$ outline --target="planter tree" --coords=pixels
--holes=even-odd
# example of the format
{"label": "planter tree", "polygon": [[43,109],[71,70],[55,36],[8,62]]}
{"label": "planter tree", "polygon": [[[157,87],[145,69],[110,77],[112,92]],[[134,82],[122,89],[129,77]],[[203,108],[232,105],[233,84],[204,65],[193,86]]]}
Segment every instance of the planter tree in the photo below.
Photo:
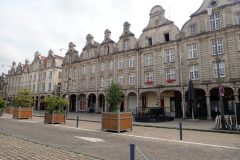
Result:
{"label": "planter tree", "polygon": [[132,113],[130,112],[121,112],[120,114],[120,105],[122,101],[123,94],[122,89],[120,85],[113,82],[112,82],[109,87],[107,93],[106,99],[109,105],[109,112],[103,112],[102,115],[102,131],[107,130],[120,132],[121,131],[132,129]]}
{"label": "planter tree", "polygon": [[30,90],[25,88],[21,89],[20,89],[17,94],[13,101],[15,109],[14,107],[13,112],[13,118],[21,119],[28,118],[32,118],[32,102],[33,104],[32,94]]}
{"label": "planter tree", "polygon": [[67,99],[56,96],[49,96],[45,98],[44,101],[47,105],[47,112],[45,114],[44,123],[65,123],[65,116],[63,108],[65,106],[68,104],[68,100]]}
{"label": "planter tree", "polygon": [[5,108],[6,103],[3,98],[0,97],[0,118],[2,116],[4,108]]}

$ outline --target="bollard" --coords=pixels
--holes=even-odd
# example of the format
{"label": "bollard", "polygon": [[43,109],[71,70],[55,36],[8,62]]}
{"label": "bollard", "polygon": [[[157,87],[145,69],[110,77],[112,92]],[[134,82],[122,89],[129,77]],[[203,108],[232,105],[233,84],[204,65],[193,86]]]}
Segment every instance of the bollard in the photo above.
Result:
{"label": "bollard", "polygon": [[183,140],[182,129],[182,122],[180,122],[179,125],[180,136],[180,140]]}
{"label": "bollard", "polygon": [[76,128],[78,128],[79,122],[79,115],[77,115],[77,119]]}
{"label": "bollard", "polygon": [[130,160],[135,160],[135,144],[129,144],[130,148]]}

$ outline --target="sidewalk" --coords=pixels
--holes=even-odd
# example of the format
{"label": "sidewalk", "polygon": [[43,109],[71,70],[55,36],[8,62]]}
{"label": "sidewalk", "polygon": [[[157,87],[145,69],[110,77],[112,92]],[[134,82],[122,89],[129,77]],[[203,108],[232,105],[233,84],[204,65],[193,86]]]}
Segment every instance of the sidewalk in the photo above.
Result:
{"label": "sidewalk", "polygon": [[[192,130],[199,131],[212,132],[231,133],[240,134],[240,132],[227,130],[214,130],[214,123],[216,123],[212,120],[199,120],[183,119],[179,119],[175,118],[173,121],[163,122],[152,123],[136,122],[134,120],[133,124],[134,126],[151,127],[158,128],[177,129],[179,128],[179,123],[182,122],[182,128],[185,130]],[[76,121],[78,115],[80,121],[95,122],[100,123],[101,121],[101,114],[87,113],[80,113],[68,112],[67,116],[67,120],[71,120],[72,122],[70,123],[75,124],[77,123],[73,121]],[[44,115],[44,111],[34,111],[33,115],[36,117],[43,117]]]}

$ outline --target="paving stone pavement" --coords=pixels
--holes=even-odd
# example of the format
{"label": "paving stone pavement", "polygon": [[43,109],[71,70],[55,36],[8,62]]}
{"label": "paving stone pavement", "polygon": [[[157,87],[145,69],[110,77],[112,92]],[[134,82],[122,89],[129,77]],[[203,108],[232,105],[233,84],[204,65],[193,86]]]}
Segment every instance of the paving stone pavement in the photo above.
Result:
{"label": "paving stone pavement", "polygon": [[41,159],[48,160],[98,160],[95,158],[91,157],[72,152],[61,149],[56,148],[40,144],[35,143],[22,139],[6,135],[0,134],[0,160],[43,160]]}

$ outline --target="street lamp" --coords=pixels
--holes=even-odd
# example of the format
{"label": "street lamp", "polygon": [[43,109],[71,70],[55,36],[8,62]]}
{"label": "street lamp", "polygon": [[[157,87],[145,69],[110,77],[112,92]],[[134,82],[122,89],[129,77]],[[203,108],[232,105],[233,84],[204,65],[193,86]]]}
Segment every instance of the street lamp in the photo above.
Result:
{"label": "street lamp", "polygon": [[[213,25],[214,39],[214,43],[215,47],[214,51],[216,56],[217,70],[217,80],[219,92],[218,91],[219,95],[219,105],[221,109],[221,119],[222,129],[226,129],[225,128],[224,111],[223,100],[222,94],[224,93],[224,89],[221,85],[220,68],[220,61],[217,49],[218,45],[217,47],[216,29],[216,25],[215,14],[214,12],[217,5],[217,0],[212,0],[209,5],[207,9],[209,17],[210,16],[212,16],[213,20]],[[211,21],[210,24],[211,26]]]}

